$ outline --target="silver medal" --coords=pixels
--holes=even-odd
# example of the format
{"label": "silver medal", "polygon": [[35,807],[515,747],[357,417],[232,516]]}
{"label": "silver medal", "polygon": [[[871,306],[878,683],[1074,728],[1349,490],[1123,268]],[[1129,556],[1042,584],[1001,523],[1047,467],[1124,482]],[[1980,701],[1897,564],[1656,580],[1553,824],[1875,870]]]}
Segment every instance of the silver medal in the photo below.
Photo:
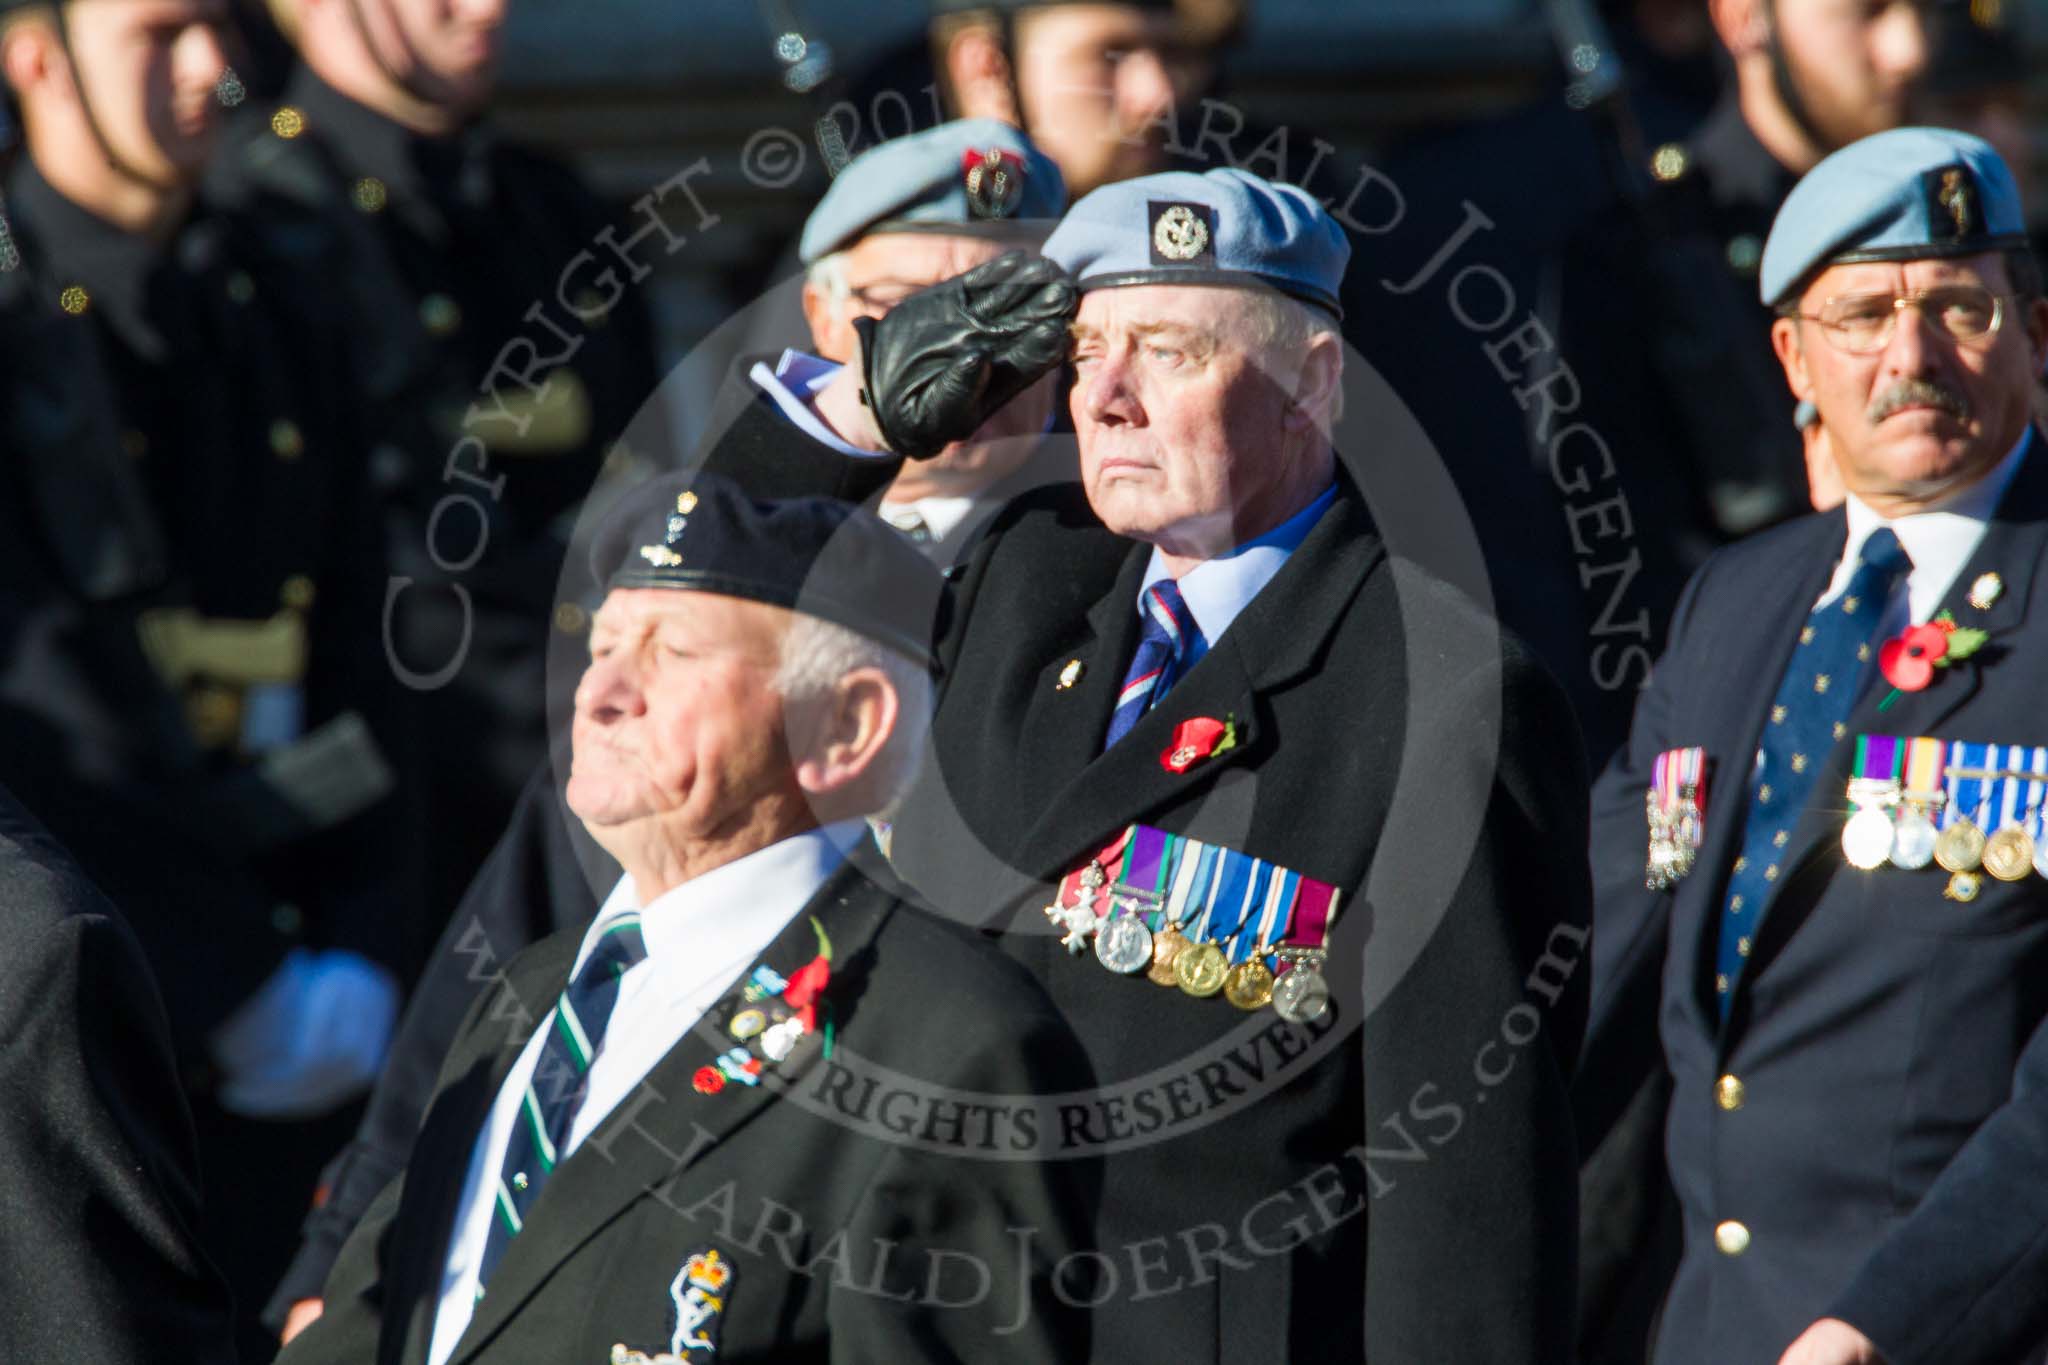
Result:
{"label": "silver medal", "polygon": [[1841,840],[1846,860],[1859,869],[1870,870],[1882,866],[1893,848],[1894,832],[1892,822],[1883,810],[1874,806],[1865,806],[1852,817],[1844,828]]}
{"label": "silver medal", "polygon": [[1297,961],[1279,976],[1273,988],[1272,1003],[1277,1013],[1289,1022],[1303,1024],[1314,1022],[1327,1012],[1330,992],[1326,981],[1312,962]]}
{"label": "silver medal", "polygon": [[1916,870],[1929,866],[1933,860],[1938,833],[1932,821],[1921,810],[1910,806],[1900,812],[1894,830],[1889,857],[1893,865],[1901,869]]}
{"label": "silver medal", "polygon": [[1130,915],[1122,915],[1112,919],[1100,927],[1095,940],[1095,952],[1099,962],[1111,971],[1128,974],[1143,970],[1151,961],[1153,946],[1152,934],[1140,920]]}

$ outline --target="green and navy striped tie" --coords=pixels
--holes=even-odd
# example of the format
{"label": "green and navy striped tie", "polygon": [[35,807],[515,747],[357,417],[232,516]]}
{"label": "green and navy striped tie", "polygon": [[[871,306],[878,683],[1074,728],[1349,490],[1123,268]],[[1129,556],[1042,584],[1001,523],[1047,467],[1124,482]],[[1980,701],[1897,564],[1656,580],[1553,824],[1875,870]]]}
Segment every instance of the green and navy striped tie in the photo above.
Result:
{"label": "green and navy striped tie", "polygon": [[542,1025],[545,1034],[538,1062],[522,1096],[519,1110],[492,1193],[494,1209],[478,1275],[479,1296],[559,1160],[563,1143],[588,1091],[588,1071],[599,1052],[623,974],[647,956],[638,913],[625,913],[605,924],[585,960]]}

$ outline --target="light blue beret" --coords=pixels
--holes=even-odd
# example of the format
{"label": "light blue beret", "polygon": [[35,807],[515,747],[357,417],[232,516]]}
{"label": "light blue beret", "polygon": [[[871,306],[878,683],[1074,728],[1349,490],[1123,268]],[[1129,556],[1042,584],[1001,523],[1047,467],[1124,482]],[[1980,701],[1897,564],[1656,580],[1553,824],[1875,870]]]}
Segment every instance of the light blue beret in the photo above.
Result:
{"label": "light blue beret", "polygon": [[1044,254],[1074,276],[1083,291],[1107,287],[1172,283],[1221,284],[1263,283],[1341,318],[1338,292],[1351,249],[1345,233],[1314,197],[1293,185],[1275,183],[1232,167],[1203,172],[1167,172],[1119,182],[1095,190],[1074,205],[1044,246]]}
{"label": "light blue beret", "polygon": [[2011,172],[1993,148],[1980,138],[1952,130],[1913,127],[1890,130],[1861,139],[1827,156],[1797,183],[1775,217],[1761,260],[1759,285],[1762,302],[1775,307],[1820,268],[1841,263],[1961,256],[2025,245],[2027,241],[2020,197]]}
{"label": "light blue beret", "polygon": [[883,142],[857,156],[842,169],[807,220],[799,242],[800,260],[808,265],[874,231],[929,231],[968,235],[1013,235],[1031,221],[1051,222],[1067,204],[1064,183],[1057,166],[1016,129],[995,119],[954,120],[932,129]]}

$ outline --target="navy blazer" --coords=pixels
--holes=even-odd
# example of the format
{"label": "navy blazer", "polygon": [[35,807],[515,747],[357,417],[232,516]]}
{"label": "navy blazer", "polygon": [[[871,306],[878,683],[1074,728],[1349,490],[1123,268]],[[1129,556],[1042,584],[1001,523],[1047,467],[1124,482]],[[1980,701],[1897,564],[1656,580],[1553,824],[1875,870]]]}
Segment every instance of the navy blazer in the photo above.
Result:
{"label": "navy blazer", "polygon": [[[1713,983],[1720,917],[1750,795],[1749,770],[1795,639],[1843,553],[1847,521],[1840,510],[1777,529],[1715,555],[1691,581],[1677,611],[1670,645],[1640,699],[1629,744],[1596,784],[1593,815],[1596,898],[1594,1025],[1578,1093],[1584,1148],[1591,1151],[1661,1055],[1673,1081],[1664,1146],[1684,1225],[1685,1253],[1661,1315],[1658,1362],[1772,1361],[1815,1318],[1842,1315],[1872,1336],[1892,1364],[2006,1359],[2040,1334],[2040,1310],[1960,1312],[1956,1292],[2036,1298],[2047,1231],[2038,1200],[2001,1206],[1961,1174],[1985,1163],[2011,1177],[2048,1141],[2048,1103],[2037,1084],[2014,1097],[2015,1070],[2048,1005],[2048,882],[1990,880],[1969,904],[1945,898],[1946,871],[1851,868],[1840,853],[1852,743],[1837,743],[1785,850],[1782,876],[1720,1024]],[[1980,544],[1942,601],[1960,623],[1988,631],[1985,648],[1879,712],[1888,689],[1873,671],[1847,722],[1846,737],[1869,733],[2029,745],[2048,744],[2048,582],[2038,572],[2048,545],[2048,460],[2037,444],[2016,472]],[[1695,870],[1668,891],[1646,890],[1644,793],[1658,752],[1698,745],[1708,757],[1704,842]],[[1968,604],[1970,585],[1987,571],[2001,575],[2004,591],[1985,610]],[[1916,1323],[1953,1323],[1952,1333],[1929,1340]]]}

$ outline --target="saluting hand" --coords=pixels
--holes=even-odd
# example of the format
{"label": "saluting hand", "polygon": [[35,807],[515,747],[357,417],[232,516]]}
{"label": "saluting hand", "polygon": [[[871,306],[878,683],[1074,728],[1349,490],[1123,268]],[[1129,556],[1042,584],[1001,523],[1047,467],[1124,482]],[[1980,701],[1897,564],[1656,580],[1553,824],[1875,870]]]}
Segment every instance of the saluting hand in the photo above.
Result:
{"label": "saluting hand", "polygon": [[1019,251],[1009,253],[907,297],[880,319],[860,318],[854,324],[861,343],[864,398],[883,441],[892,452],[916,459],[930,458],[951,442],[970,436],[993,413],[1066,358],[1069,326],[1078,306],[1078,292],[1064,272],[1052,262]]}
{"label": "saluting hand", "polygon": [[1777,1365],[1884,1365],[1884,1360],[1872,1342],[1857,1329],[1840,1320],[1829,1318],[1816,1321],[1790,1346],[1780,1359]]}

